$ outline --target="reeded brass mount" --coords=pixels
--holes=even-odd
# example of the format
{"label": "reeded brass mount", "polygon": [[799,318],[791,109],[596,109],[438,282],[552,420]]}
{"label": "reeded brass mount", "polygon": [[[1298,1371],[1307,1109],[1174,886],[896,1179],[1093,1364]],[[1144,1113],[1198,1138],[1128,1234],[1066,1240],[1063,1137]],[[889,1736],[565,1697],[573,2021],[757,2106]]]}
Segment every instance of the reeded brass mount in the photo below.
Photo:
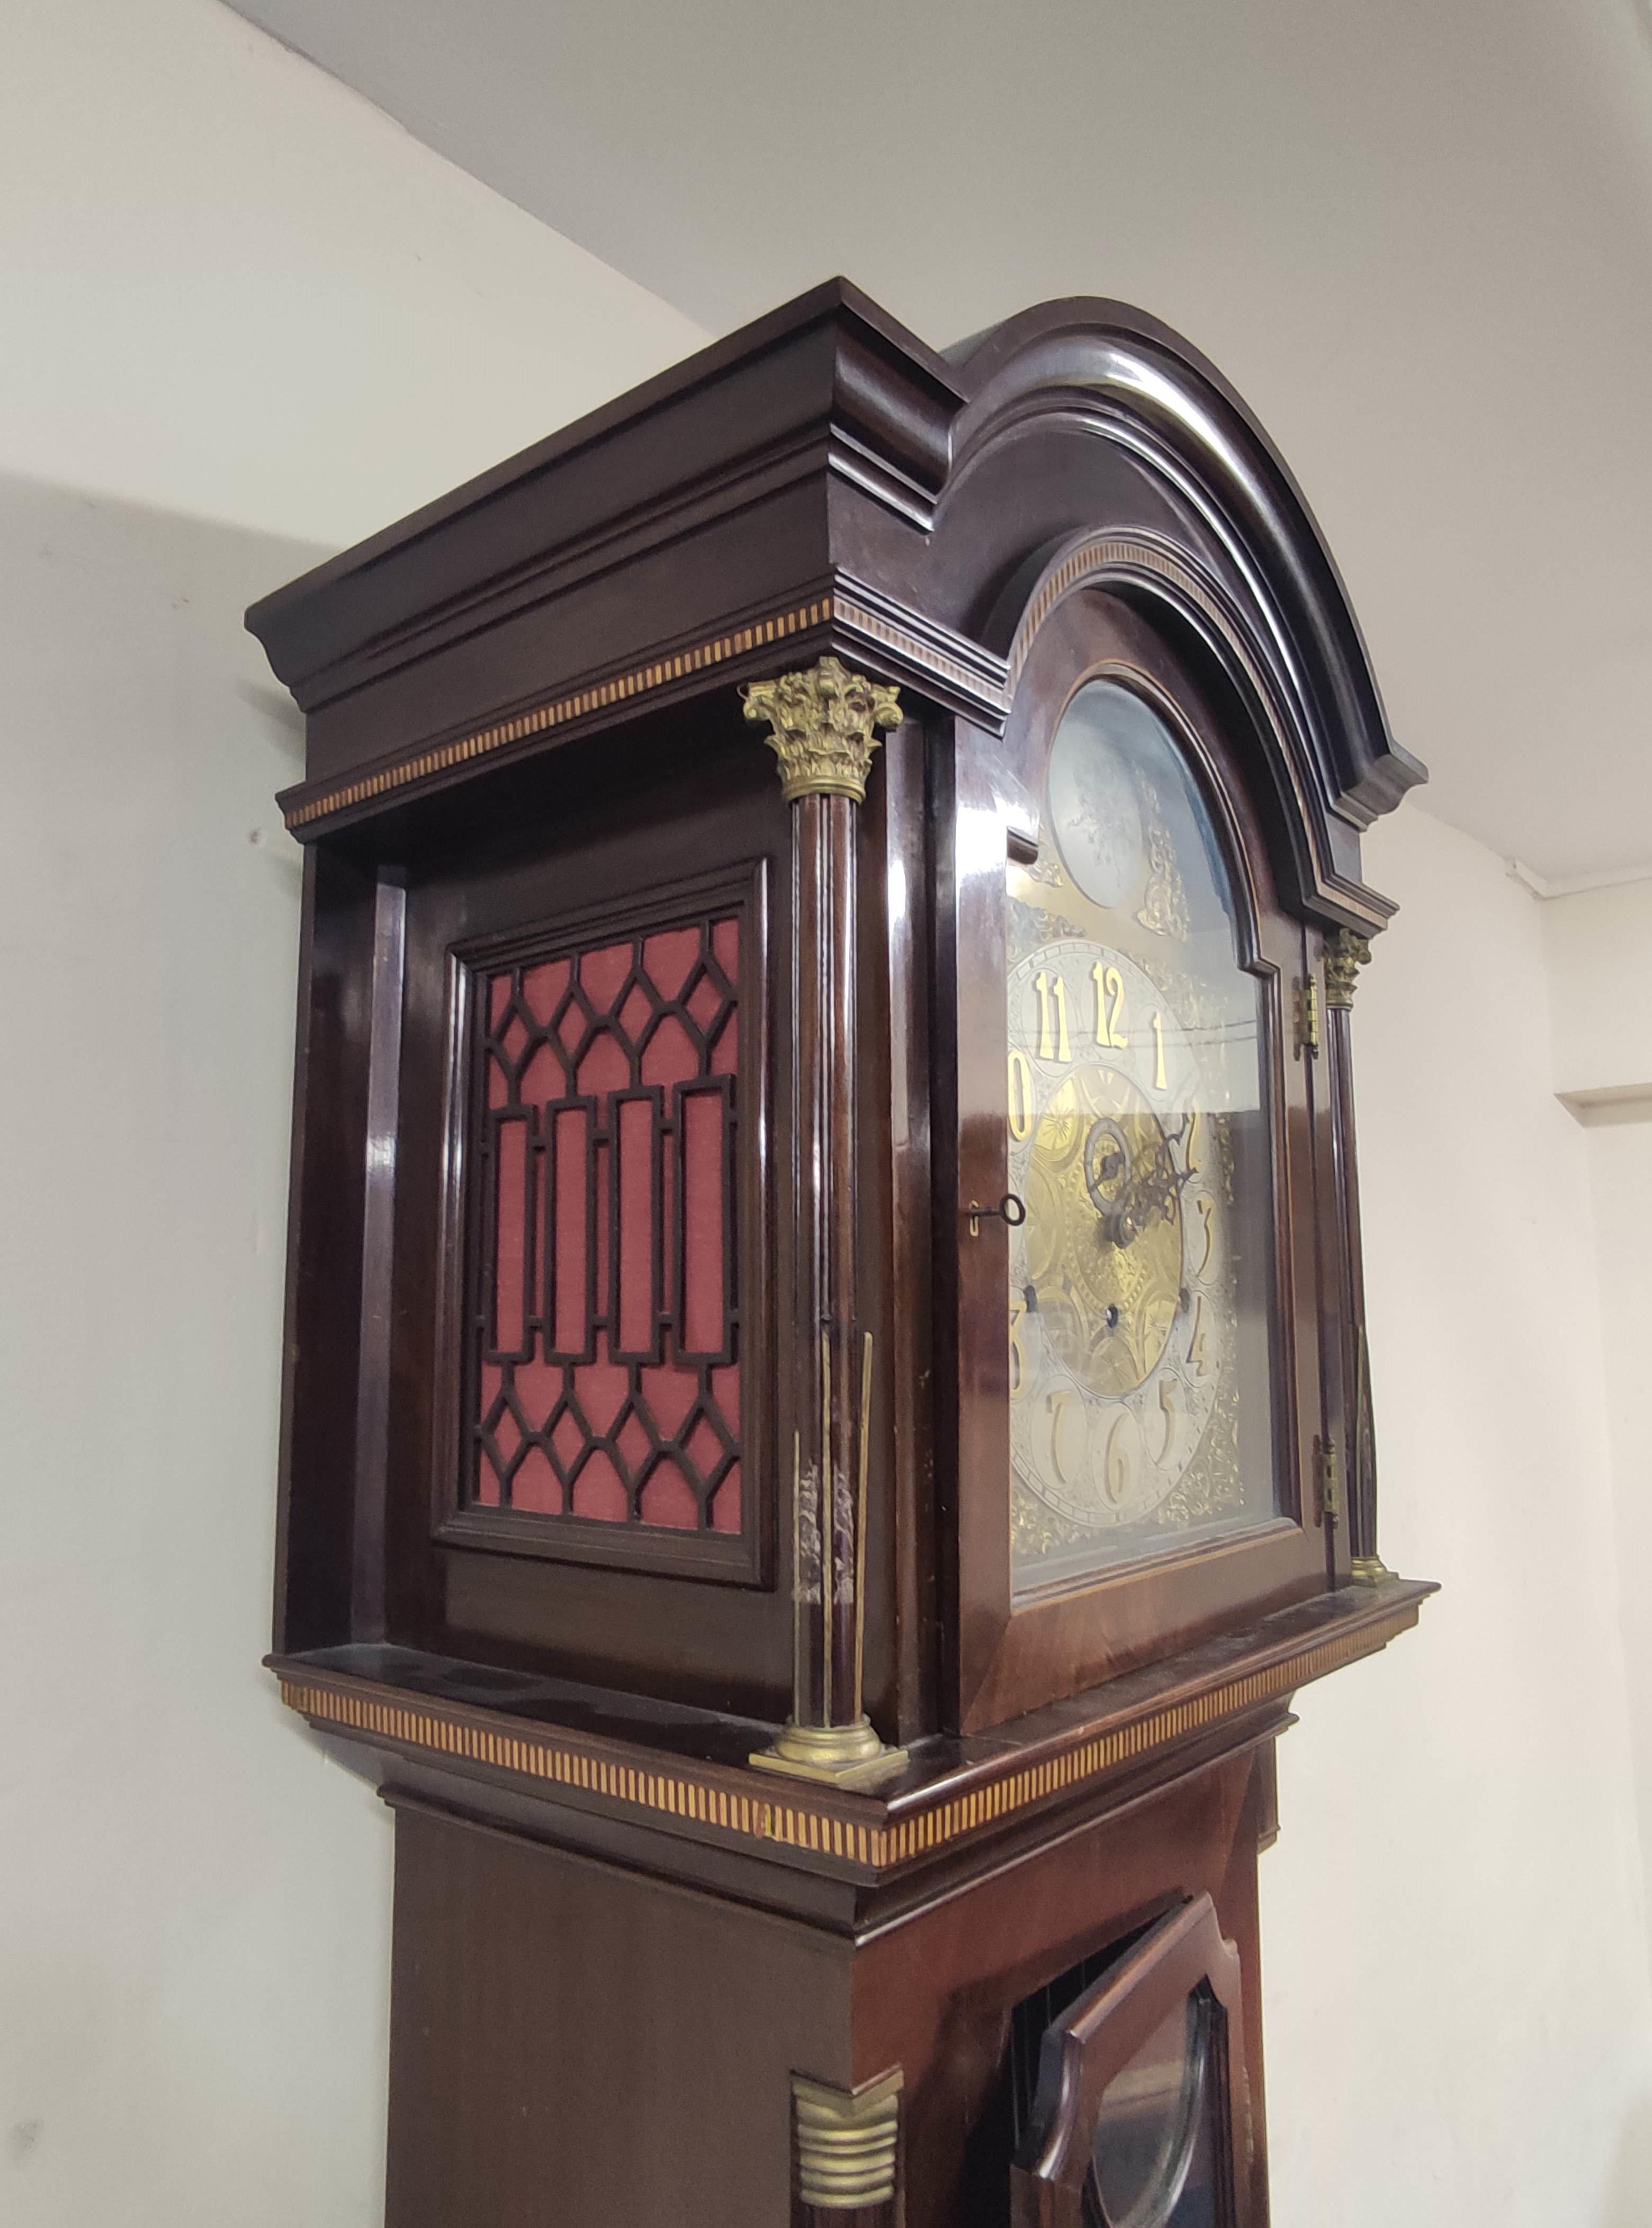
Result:
{"label": "reeded brass mount", "polygon": [[857,2210],[890,2203],[895,2194],[902,2072],[898,2066],[855,2091],[842,2090],[794,2074],[791,2080],[799,2197],[806,2206],[831,2210]]}

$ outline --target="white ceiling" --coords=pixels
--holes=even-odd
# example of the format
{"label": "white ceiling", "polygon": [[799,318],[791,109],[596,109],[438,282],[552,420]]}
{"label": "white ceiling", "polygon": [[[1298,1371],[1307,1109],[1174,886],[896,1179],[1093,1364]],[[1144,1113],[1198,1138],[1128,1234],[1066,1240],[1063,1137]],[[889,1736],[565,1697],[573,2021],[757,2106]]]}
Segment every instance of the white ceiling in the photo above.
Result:
{"label": "white ceiling", "polygon": [[716,0],[695,7],[631,0],[577,7],[536,0],[240,0],[240,11],[361,91],[436,150],[718,332],[837,271],[855,278],[929,341],[944,345],[1042,297],[1087,291],[1128,298],[1180,328],[1234,380],[1279,444],[1319,514],[1361,613],[1396,735],[1432,768],[1429,807],[1553,880],[1652,862],[1652,32],[1635,0]]}

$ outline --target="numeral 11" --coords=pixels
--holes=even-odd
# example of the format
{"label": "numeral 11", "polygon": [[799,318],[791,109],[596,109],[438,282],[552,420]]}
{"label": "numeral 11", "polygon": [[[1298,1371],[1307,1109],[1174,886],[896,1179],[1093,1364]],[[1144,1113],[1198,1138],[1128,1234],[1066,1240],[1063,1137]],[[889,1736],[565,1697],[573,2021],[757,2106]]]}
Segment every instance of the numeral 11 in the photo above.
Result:
{"label": "numeral 11", "polygon": [[[1040,1020],[1039,1058],[1046,1060],[1057,1060],[1065,1065],[1072,1060],[1069,1038],[1066,986],[1060,974],[1051,977],[1041,970],[1034,977],[1034,989],[1039,1002]],[[1057,1025],[1057,1037],[1052,1040],[1052,1009],[1053,1006]]]}

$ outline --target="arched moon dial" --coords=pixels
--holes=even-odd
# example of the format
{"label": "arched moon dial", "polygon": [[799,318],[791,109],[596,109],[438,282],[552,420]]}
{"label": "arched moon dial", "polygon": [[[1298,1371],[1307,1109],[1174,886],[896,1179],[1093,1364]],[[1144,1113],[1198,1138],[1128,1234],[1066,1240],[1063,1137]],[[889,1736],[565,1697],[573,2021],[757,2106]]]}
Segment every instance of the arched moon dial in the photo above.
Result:
{"label": "arched moon dial", "polygon": [[1212,1413],[1227,1334],[1220,1304],[1223,1215],[1204,1156],[1201,1064],[1186,1028],[1162,992],[1126,954],[1077,938],[1039,947],[1009,976],[1009,1182],[1027,1204],[1026,1224],[1009,1233],[1012,1458],[1025,1483],[1057,1514],[1089,1529],[1140,1523],[1175,1489],[1197,1450]]}

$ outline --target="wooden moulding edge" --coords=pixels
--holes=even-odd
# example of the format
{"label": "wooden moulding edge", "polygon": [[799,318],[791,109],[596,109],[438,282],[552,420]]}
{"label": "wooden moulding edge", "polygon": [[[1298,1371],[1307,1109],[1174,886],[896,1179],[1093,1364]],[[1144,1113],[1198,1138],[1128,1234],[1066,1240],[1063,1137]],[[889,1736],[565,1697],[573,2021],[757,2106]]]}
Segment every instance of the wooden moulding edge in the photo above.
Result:
{"label": "wooden moulding edge", "polygon": [[667,701],[731,668],[743,671],[751,657],[789,640],[798,641],[800,656],[825,646],[853,657],[879,652],[896,680],[922,685],[977,718],[1001,722],[1008,699],[1002,660],[845,575],[790,607],[733,621],[711,637],[652,652],[631,668],[575,683],[456,735],[433,739],[354,771],[298,784],[279,798],[287,830],[306,837],[364,806],[394,801],[477,759],[490,759],[568,728],[579,728],[650,698]]}
{"label": "wooden moulding edge", "polygon": [[441,1704],[361,1675],[288,1658],[270,1658],[284,1701],[319,1731],[505,1773],[582,1802],[592,1800],[665,1829],[708,1830],[795,1861],[834,1860],[874,1878],[1053,1802],[1077,1797],[1110,1774],[1150,1759],[1381,1648],[1415,1623],[1426,1588],[1396,1585],[1341,1628],[1304,1632],[1299,1642],[1216,1670],[1197,1687],[1156,1703],[1148,1699],[1110,1725],[1076,1727],[1069,1738],[1043,1741],[1034,1757],[1010,1745],[967,1765],[968,1785],[956,1771],[899,1794],[893,1804],[879,1797],[779,1785],[768,1777],[727,1764],[696,1765],[643,1747],[597,1739],[470,1705]]}

